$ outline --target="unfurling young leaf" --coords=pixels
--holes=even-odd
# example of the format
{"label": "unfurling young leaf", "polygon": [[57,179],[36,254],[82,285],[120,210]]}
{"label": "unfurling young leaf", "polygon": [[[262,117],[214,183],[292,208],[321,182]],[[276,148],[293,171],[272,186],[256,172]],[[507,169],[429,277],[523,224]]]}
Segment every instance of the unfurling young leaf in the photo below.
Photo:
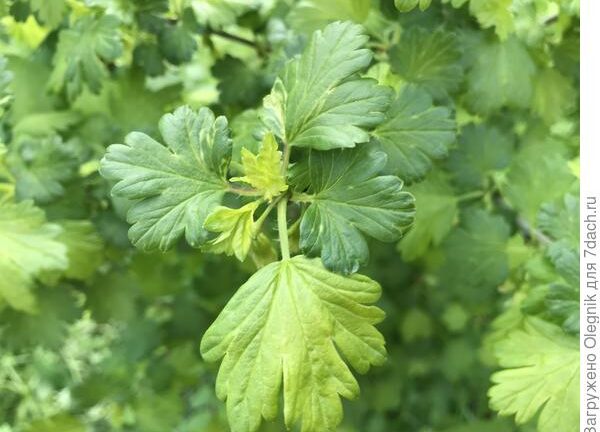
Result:
{"label": "unfurling young leaf", "polygon": [[183,235],[192,246],[198,247],[208,239],[208,233],[202,226],[206,218],[219,203],[228,189],[226,176],[231,150],[227,120],[223,117],[216,117],[207,107],[195,112],[190,107],[181,107],[172,114],[167,114],[161,119],[159,127],[167,146],[162,145],[147,135],[137,132],[130,133],[123,144],[111,145],[102,161],[101,172],[106,178],[118,180],[112,190],[113,195],[135,201],[128,213],[128,219],[133,225],[129,232],[132,243],[145,250],[156,249],[166,250]]}
{"label": "unfurling young leaf", "polygon": [[230,256],[235,255],[240,261],[244,261],[250,249],[254,235],[254,221],[253,216],[255,211],[258,206],[258,202],[254,201],[238,209],[233,209],[221,206],[217,207],[206,219],[204,223],[204,228],[210,232],[220,233],[218,237],[210,241],[206,247],[208,251],[216,253],[224,253]]}
{"label": "unfurling young leaf", "polygon": [[345,149],[327,152],[311,151],[308,160],[308,174],[311,186],[307,194],[302,199],[310,203],[302,219],[300,227],[300,247],[308,256],[321,256],[324,264],[329,269],[346,274],[355,272],[368,261],[369,254],[365,234],[385,242],[397,241],[413,222],[414,214],[414,198],[410,193],[402,191],[403,183],[398,177],[378,175],[386,164],[386,155],[372,147],[364,145],[356,149]]}
{"label": "unfurling young leaf", "polygon": [[378,86],[375,80],[355,77],[356,74],[366,69],[372,58],[372,52],[363,47],[368,39],[361,26],[346,22],[336,22],[327,26],[324,30],[315,32],[308,46],[301,56],[289,62],[276,82],[270,95],[265,98],[264,103],[265,111],[264,122],[282,141],[292,146],[326,150],[342,147],[353,147],[358,143],[364,143],[369,140],[368,129],[377,126],[383,119],[392,91],[386,87]]}
{"label": "unfurling young leaf", "polygon": [[380,286],[369,278],[359,275],[348,277],[329,272],[322,265],[318,259],[310,260],[300,256],[267,265],[256,273],[241,287],[205,334],[201,344],[202,355],[208,361],[222,360],[216,384],[218,397],[227,400],[227,410],[232,432],[255,432],[263,419],[272,420],[277,416],[281,390],[283,394],[284,416],[288,429],[300,424],[303,432],[333,432],[342,419],[342,405],[340,397],[353,398],[358,395],[358,384],[342,357],[360,373],[365,373],[371,365],[382,365],[386,355],[383,337],[374,326],[384,318],[384,312],[372,305],[380,297]]}
{"label": "unfurling young leaf", "polygon": [[241,151],[242,168],[245,175],[242,177],[233,177],[231,181],[243,182],[248,184],[258,191],[262,193],[264,198],[270,201],[279,194],[286,191],[288,187],[282,174],[282,155],[278,148],[275,138],[272,133],[267,133],[264,137],[259,153],[255,155],[244,147]]}

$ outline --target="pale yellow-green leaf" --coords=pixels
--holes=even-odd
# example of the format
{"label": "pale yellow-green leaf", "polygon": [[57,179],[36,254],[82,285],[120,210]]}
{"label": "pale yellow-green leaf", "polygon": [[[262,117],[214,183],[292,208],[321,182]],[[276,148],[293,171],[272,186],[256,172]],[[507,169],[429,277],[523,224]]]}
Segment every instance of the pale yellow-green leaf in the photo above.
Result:
{"label": "pale yellow-green leaf", "polygon": [[230,180],[247,183],[263,194],[264,199],[271,200],[282,192],[286,191],[288,187],[282,174],[281,167],[281,161],[282,155],[278,148],[276,140],[272,133],[267,133],[264,138],[259,153],[255,155],[244,147],[241,151],[242,165],[245,176],[233,178]]}
{"label": "pale yellow-green leaf", "polygon": [[472,15],[476,17],[482,28],[489,28],[493,27],[500,39],[504,40],[513,32],[514,28],[513,15],[511,6],[514,0],[471,0],[470,5],[470,11]]}
{"label": "pale yellow-green leaf", "polygon": [[496,353],[501,367],[506,369],[492,375],[493,387],[489,390],[490,406],[502,415],[515,415],[515,419],[518,424],[526,423],[538,415],[538,432],[577,432],[579,424],[579,372],[580,368],[578,339],[566,335],[560,327],[537,318],[529,318],[525,320],[523,328],[509,333],[507,337],[496,344]]}
{"label": "pale yellow-green leaf", "polygon": [[57,240],[57,236],[61,233],[61,229],[58,225],[47,223],[43,211],[35,207],[31,201],[25,201],[17,204],[0,202],[0,299],[16,309],[29,312],[35,312],[35,299],[31,291],[35,277],[42,271],[66,269],[68,264],[66,247]]}
{"label": "pale yellow-green leaf", "polygon": [[220,234],[208,243],[206,250],[216,253],[224,253],[230,256],[234,255],[241,261],[245,260],[251,246],[254,233],[254,223],[253,216],[255,211],[258,206],[258,202],[254,201],[238,209],[233,209],[222,206],[217,207],[206,219],[204,223],[204,228],[209,231]]}
{"label": "pale yellow-green leaf", "polygon": [[232,432],[254,432],[259,428],[263,417],[269,421],[277,416],[281,390],[286,425],[290,429],[297,425],[302,432],[333,432],[343,418],[341,396],[354,399],[359,393],[358,385],[345,360],[360,373],[366,372],[371,365],[381,364],[385,359],[384,339],[374,326],[383,319],[385,313],[372,304],[379,299],[381,288],[376,282],[362,275],[344,276],[327,271],[319,260],[297,256],[267,265],[254,274],[238,291],[205,334],[201,344],[202,355],[208,361],[222,360],[216,386],[218,397],[227,400],[227,410]]}

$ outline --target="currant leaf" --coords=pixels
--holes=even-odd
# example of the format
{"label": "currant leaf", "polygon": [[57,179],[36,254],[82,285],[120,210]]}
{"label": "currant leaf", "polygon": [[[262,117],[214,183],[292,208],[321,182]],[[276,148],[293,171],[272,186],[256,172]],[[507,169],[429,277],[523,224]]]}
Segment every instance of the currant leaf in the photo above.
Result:
{"label": "currant leaf", "polygon": [[444,107],[434,107],[431,98],[427,92],[414,86],[405,86],[400,92],[388,111],[384,122],[377,127],[373,134],[388,157],[386,172],[397,175],[405,181],[410,182],[420,180],[432,168],[432,160],[439,159],[447,155],[449,146],[455,139],[455,123],[450,114],[450,110]]}
{"label": "currant leaf", "polygon": [[280,391],[283,392],[284,418],[288,429],[298,424],[303,432],[333,432],[342,419],[342,405],[340,397],[353,398],[358,395],[358,384],[342,356],[360,373],[366,372],[370,366],[383,364],[386,355],[383,337],[374,326],[384,318],[384,312],[372,304],[380,297],[380,286],[369,278],[359,275],[348,277],[328,272],[318,260],[297,256],[291,259],[270,264],[258,271],[240,288],[205,334],[201,343],[202,356],[208,361],[222,360],[216,386],[218,397],[227,401],[227,414],[233,432],[253,432],[259,429],[262,419],[272,420],[276,417]]}
{"label": "currant leaf", "polygon": [[355,149],[346,149],[326,152],[310,151],[307,167],[311,187],[304,199],[310,203],[304,214],[300,226],[300,248],[309,256],[321,256],[324,264],[329,269],[346,274],[355,272],[368,261],[369,253],[365,235],[387,242],[397,241],[412,224],[414,216],[414,197],[409,193],[402,190],[403,184],[399,177],[378,175],[386,164],[386,155],[370,146],[365,145]]}
{"label": "currant leaf", "polygon": [[358,143],[363,143],[369,140],[368,129],[373,128],[383,120],[391,95],[390,89],[377,85],[377,81],[366,78],[356,78],[355,75],[366,68],[372,60],[372,52],[364,47],[368,39],[362,27],[348,22],[334,22],[321,31],[315,32],[303,54],[288,63],[275,83],[272,92],[264,101],[264,121],[274,134],[289,145],[299,147],[309,147],[322,150],[344,147],[353,147]]}
{"label": "currant leaf", "polygon": [[231,151],[231,143],[227,121],[224,117],[216,117],[209,109],[204,108],[196,112],[188,107],[182,107],[162,117],[159,127],[166,146],[139,132],[130,133],[125,139],[125,144],[112,144],[101,162],[101,174],[109,179],[118,180],[112,190],[113,195],[135,201],[128,213],[128,219],[133,225],[129,232],[131,241],[142,249],[167,249],[184,234],[187,241],[196,248],[207,240],[208,233],[202,226],[207,216],[221,201],[228,188],[226,177]]}

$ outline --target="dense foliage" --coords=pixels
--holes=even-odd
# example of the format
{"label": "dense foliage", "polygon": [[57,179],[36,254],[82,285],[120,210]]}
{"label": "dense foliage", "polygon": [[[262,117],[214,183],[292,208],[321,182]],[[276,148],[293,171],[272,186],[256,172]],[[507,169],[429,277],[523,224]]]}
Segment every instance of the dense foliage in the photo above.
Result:
{"label": "dense foliage", "polygon": [[578,118],[579,50],[579,3],[569,0],[0,0],[0,432],[130,431],[143,432],[265,432],[289,429],[307,432],[575,432],[578,428],[579,395]]}

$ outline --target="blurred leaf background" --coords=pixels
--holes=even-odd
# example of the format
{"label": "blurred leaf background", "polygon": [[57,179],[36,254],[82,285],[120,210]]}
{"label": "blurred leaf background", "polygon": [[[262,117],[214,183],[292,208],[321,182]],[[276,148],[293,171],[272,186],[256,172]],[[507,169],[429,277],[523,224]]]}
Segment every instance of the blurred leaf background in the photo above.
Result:
{"label": "blurred leaf background", "polygon": [[[388,162],[404,168],[402,177],[417,200],[417,220],[411,232],[397,245],[370,244],[373,256],[365,272],[384,285],[381,304],[388,317],[380,326],[388,345],[389,361],[361,378],[361,398],[347,403],[341,432],[575,432],[578,413],[578,347],[578,176],[579,5],[577,0],[93,0],[0,0],[0,353],[0,432],[134,431],[139,432],[227,432],[223,405],[214,395],[216,366],[203,363],[197,347],[204,331],[253,269],[232,259],[203,254],[183,244],[164,254],[139,252],[129,244],[125,215],[129,202],[109,197],[110,184],[98,175],[98,163],[107,145],[121,141],[133,129],[156,136],[158,118],[180,105],[208,106],[232,119],[235,163],[244,147],[256,152],[258,123],[255,113],[285,62],[300,52],[312,32],[335,20],[351,20],[366,27],[375,59],[367,74],[398,90],[413,84],[433,105],[452,111],[458,126],[456,141],[436,132],[433,118],[423,123],[426,145],[408,134],[398,137],[418,149]],[[263,432],[285,430],[281,423],[263,425]],[[543,370],[554,363],[559,372]]]}

